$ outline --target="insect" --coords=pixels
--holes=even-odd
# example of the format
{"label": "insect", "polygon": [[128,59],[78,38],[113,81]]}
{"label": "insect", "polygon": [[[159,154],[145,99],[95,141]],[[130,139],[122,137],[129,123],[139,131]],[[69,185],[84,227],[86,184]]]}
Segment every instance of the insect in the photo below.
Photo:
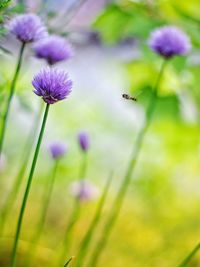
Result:
{"label": "insect", "polygon": [[122,94],[122,97],[125,99],[130,100],[137,101],[137,98],[135,97],[133,97],[127,94]]}

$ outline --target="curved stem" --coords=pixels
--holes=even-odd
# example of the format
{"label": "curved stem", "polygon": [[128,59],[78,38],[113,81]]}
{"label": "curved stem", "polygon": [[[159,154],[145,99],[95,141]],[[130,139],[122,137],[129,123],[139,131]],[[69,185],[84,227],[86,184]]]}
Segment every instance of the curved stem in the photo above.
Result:
{"label": "curved stem", "polygon": [[109,176],[108,180],[105,185],[103,192],[100,199],[99,204],[96,210],[96,212],[92,221],[81,243],[80,249],[78,254],[77,257],[77,262],[75,266],[77,267],[81,267],[83,264],[90,242],[98,224],[101,217],[103,208],[105,203],[109,188],[112,180],[113,172],[109,175]]}
{"label": "curved stem", "polygon": [[31,185],[33,176],[35,169],[39,152],[43,136],[47,119],[48,114],[49,110],[49,104],[47,104],[46,107],[44,115],[42,124],[35,151],[31,167],[30,173],[28,179],[27,184],[22,202],[22,203],[18,219],[17,227],[15,235],[14,243],[13,248],[11,260],[11,267],[15,267],[16,265],[16,256],[18,245],[21,228],[23,219],[23,217],[27,202]]}
{"label": "curved stem", "polygon": [[47,212],[49,207],[50,200],[52,195],[53,188],[55,181],[57,171],[58,167],[59,160],[56,160],[54,165],[53,172],[51,170],[51,174],[50,176],[51,178],[48,185],[47,184],[47,189],[45,186],[44,198],[43,196],[42,201],[43,205],[36,231],[35,232],[29,251],[26,264],[24,265],[27,267],[29,267],[32,259],[36,253],[37,251],[36,247],[38,242],[39,242],[44,226],[46,219]]}
{"label": "curved stem", "polygon": [[163,61],[160,71],[155,84],[152,96],[146,111],[146,121],[144,125],[141,129],[136,139],[136,143],[134,145],[133,150],[129,164],[124,178],[121,185],[114,202],[110,215],[107,220],[103,229],[101,237],[92,255],[88,266],[92,267],[96,267],[101,254],[106,244],[110,234],[113,226],[117,219],[121,209],[127,190],[131,180],[132,174],[134,170],[142,145],[145,135],[152,119],[153,113],[155,109],[155,107],[157,96],[157,92],[166,64],[167,61]]}
{"label": "curved stem", "polygon": [[23,178],[28,165],[35,139],[39,126],[41,116],[43,108],[43,102],[42,102],[39,112],[37,112],[33,125],[33,127],[31,127],[30,132],[27,138],[27,142],[25,143],[24,152],[22,156],[22,164],[14,180],[14,183],[10,192],[9,192],[5,202],[5,204],[1,213],[0,226],[0,235],[2,235],[4,230],[5,224],[10,211],[11,211],[18,194],[20,187],[21,187]]}
{"label": "curved stem", "polygon": [[2,126],[0,134],[0,157],[2,153],[2,151],[4,140],[6,128],[8,117],[11,105],[11,103],[15,90],[16,84],[20,70],[22,62],[23,53],[25,48],[25,43],[22,43],[18,58],[17,64],[13,79],[11,83],[10,90],[8,98],[6,105],[5,111],[3,115],[3,119]]}

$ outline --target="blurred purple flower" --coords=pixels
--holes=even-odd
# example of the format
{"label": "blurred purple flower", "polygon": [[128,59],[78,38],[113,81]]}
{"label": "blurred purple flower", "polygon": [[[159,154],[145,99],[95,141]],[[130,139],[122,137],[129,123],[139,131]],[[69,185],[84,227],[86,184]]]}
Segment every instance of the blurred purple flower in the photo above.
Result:
{"label": "blurred purple flower", "polygon": [[41,39],[47,36],[48,35],[46,29],[44,25],[38,16],[34,14],[30,13],[28,14],[18,15],[10,22],[9,27],[10,32],[16,36],[21,42],[27,43],[36,41]]}
{"label": "blurred purple flower", "polygon": [[51,144],[49,148],[50,152],[51,155],[53,159],[57,159],[63,156],[64,156],[64,155],[66,152],[67,148],[65,143],[61,142],[55,142]]}
{"label": "blurred purple flower", "polygon": [[82,131],[78,134],[78,138],[79,144],[81,149],[86,152],[89,148],[89,137],[87,133],[88,132]]}
{"label": "blurred purple flower", "polygon": [[34,46],[35,54],[37,58],[41,58],[46,60],[50,65],[52,65],[58,62],[66,60],[72,57],[73,53],[71,46],[64,38],[57,36],[51,36],[37,42]]}
{"label": "blurred purple flower", "polygon": [[74,182],[72,183],[71,188],[71,192],[73,196],[81,201],[87,201],[92,200],[98,197],[98,192],[99,194],[97,187],[93,185],[93,184],[88,181],[84,180],[76,182]]}
{"label": "blurred purple flower", "polygon": [[68,74],[64,71],[62,70],[54,69],[47,67],[39,72],[33,79],[32,84],[35,88],[34,93],[37,95],[42,97],[45,102],[49,104],[53,104],[57,102],[58,101],[65,99],[70,93],[72,88],[72,81],[68,78]]}
{"label": "blurred purple flower", "polygon": [[189,37],[181,30],[174,26],[165,26],[157,29],[152,32],[150,36],[149,42],[148,42],[151,49],[162,56],[166,59],[168,59],[176,55],[184,55],[188,53],[191,47],[191,45]]}

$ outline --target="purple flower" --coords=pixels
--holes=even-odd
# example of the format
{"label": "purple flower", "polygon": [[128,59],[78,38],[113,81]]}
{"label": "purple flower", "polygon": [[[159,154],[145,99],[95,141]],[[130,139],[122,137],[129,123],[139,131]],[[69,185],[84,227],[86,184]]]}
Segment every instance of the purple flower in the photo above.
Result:
{"label": "purple flower", "polygon": [[28,14],[19,15],[12,20],[9,25],[9,29],[11,33],[15,35],[21,42],[27,43],[36,41],[47,36],[47,32],[45,27],[38,16],[30,13]]}
{"label": "purple flower", "polygon": [[50,65],[52,65],[60,61],[66,60],[70,58],[73,54],[72,49],[70,45],[64,38],[57,36],[51,36],[37,42],[34,47],[36,57],[39,58],[45,59]]}
{"label": "purple flower", "polygon": [[80,147],[83,151],[87,151],[89,148],[89,137],[87,133],[83,131],[81,131],[78,135],[78,139]]}
{"label": "purple flower", "polygon": [[88,181],[84,180],[76,182],[74,182],[72,183],[71,188],[71,192],[73,196],[81,201],[88,201],[94,199],[98,196],[98,192],[97,188],[93,184]]}
{"label": "purple flower", "polygon": [[33,79],[32,84],[35,88],[34,93],[37,95],[42,97],[44,101],[48,104],[52,104],[56,103],[56,102],[64,99],[70,94],[72,87],[72,81],[68,78],[68,74],[65,71],[47,67],[39,72]]}
{"label": "purple flower", "polygon": [[191,45],[189,37],[181,30],[176,27],[172,26],[165,26],[159,28],[152,32],[149,41],[149,45],[153,51],[159,54],[165,58],[166,59],[168,59],[176,55],[184,55],[188,53],[191,47]]}
{"label": "purple flower", "polygon": [[61,142],[55,142],[51,144],[49,148],[50,152],[51,155],[53,159],[57,159],[63,156],[64,156],[64,155],[66,152],[67,148],[65,144]]}

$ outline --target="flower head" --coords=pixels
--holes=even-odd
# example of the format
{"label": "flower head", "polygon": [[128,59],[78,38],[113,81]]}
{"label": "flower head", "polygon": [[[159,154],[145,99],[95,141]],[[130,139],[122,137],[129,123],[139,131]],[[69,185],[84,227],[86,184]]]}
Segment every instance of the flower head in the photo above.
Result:
{"label": "flower head", "polygon": [[35,54],[37,58],[41,58],[46,60],[50,65],[52,65],[58,62],[71,58],[73,54],[72,49],[70,45],[64,38],[57,36],[51,36],[37,42],[34,47]]}
{"label": "flower head", "polygon": [[66,152],[67,148],[65,144],[61,142],[53,142],[50,146],[49,148],[50,152],[51,155],[53,159],[57,159],[63,157]]}
{"label": "flower head", "polygon": [[89,148],[89,137],[87,133],[88,132],[82,131],[78,134],[78,138],[79,144],[81,149],[86,152]]}
{"label": "flower head", "polygon": [[39,72],[33,79],[32,84],[35,88],[34,93],[37,95],[42,97],[44,101],[48,104],[52,104],[56,103],[56,102],[64,99],[70,94],[72,87],[72,81],[68,78],[68,74],[64,71],[62,70],[49,68],[47,67]]}
{"label": "flower head", "polygon": [[149,45],[153,51],[159,54],[165,58],[167,59],[171,58],[176,55],[184,55],[188,53],[191,47],[191,45],[189,37],[181,30],[174,26],[165,26],[159,28],[152,32],[149,41]]}
{"label": "flower head", "polygon": [[98,196],[98,192],[97,188],[93,184],[88,181],[84,180],[76,182],[74,182],[72,183],[71,188],[71,192],[73,196],[81,201],[88,201],[94,199]]}
{"label": "flower head", "polygon": [[9,29],[11,33],[15,35],[21,42],[27,43],[36,41],[47,36],[47,32],[45,27],[38,16],[30,13],[28,14],[19,15],[12,20],[9,25]]}

